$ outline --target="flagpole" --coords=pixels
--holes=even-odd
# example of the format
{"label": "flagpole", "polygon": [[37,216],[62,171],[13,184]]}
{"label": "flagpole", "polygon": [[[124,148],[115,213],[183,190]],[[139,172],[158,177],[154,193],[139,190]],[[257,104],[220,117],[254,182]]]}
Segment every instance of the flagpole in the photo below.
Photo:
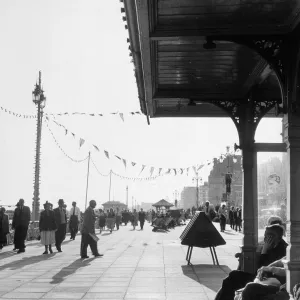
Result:
{"label": "flagpole", "polygon": [[87,207],[87,205],[88,192],[89,178],[89,172],[90,162],[90,158],[91,156],[89,151],[88,161],[88,165],[87,176],[86,193],[85,206],[85,211]]}
{"label": "flagpole", "polygon": [[112,172],[110,169],[110,175],[109,188],[109,203],[111,200],[111,178]]}

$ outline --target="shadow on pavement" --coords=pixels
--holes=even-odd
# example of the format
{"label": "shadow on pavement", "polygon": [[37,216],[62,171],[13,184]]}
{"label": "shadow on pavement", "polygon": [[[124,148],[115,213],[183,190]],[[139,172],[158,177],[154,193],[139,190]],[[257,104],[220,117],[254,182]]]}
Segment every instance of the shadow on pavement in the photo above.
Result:
{"label": "shadow on pavement", "polygon": [[[54,253],[50,255],[43,255],[43,254],[36,256],[32,256],[28,257],[28,256],[22,258],[22,259],[14,261],[4,265],[0,266],[0,271],[7,269],[16,270],[28,265],[32,265],[39,262],[47,260],[53,257],[57,253]],[[16,254],[14,255],[18,255],[20,254]]]}
{"label": "shadow on pavement", "polygon": [[204,264],[199,264],[197,265],[186,265],[182,266],[181,265],[183,274],[197,282],[203,286],[215,292],[217,292],[220,288],[222,286],[222,282],[224,278],[226,278],[230,271],[231,271],[229,267],[225,265],[220,265],[220,266]]}
{"label": "shadow on pavement", "polygon": [[84,260],[80,258],[80,259],[75,260],[74,262],[67,266],[61,269],[61,271],[60,271],[52,277],[52,281],[49,283],[54,284],[58,284],[64,281],[64,279],[74,273],[79,269],[87,266],[91,264],[89,263],[95,259],[95,258],[88,259]]}
{"label": "shadow on pavement", "polygon": [[105,236],[113,234],[109,232],[110,233],[105,233],[101,235],[104,236]]}
{"label": "shadow on pavement", "polygon": [[234,232],[230,232],[226,231],[224,232],[223,233],[223,234],[230,235],[236,235],[236,232],[232,233]]}

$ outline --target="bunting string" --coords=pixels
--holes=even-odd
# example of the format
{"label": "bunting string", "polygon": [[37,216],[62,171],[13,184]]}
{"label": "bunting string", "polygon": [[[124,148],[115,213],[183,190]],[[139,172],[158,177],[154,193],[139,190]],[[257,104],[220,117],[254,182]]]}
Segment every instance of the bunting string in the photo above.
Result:
{"label": "bunting string", "polygon": [[83,162],[87,160],[89,156],[88,156],[85,158],[81,160],[74,159],[67,154],[63,149],[58,142],[49,126],[47,121],[45,122],[48,129],[54,141],[63,154],[72,161],[78,163],[79,163]]}
{"label": "bunting string", "polygon": [[[166,175],[170,175],[174,174],[175,176],[180,175],[185,175],[189,176],[189,170],[192,169],[196,176],[204,166],[214,165],[214,159],[210,160],[207,160],[205,163],[193,165],[186,168],[158,168],[150,167],[146,165],[141,165],[141,170],[138,176],[140,176],[143,171],[149,167],[150,177],[145,177],[142,179],[147,180],[156,179],[157,177]],[[117,155],[112,155],[109,151],[105,150],[100,151],[99,147],[93,144],[93,149],[100,153],[102,151],[107,159],[114,157],[120,161],[124,165],[125,171],[130,163],[128,160]],[[47,120],[51,120],[53,122],[58,126],[64,129],[66,136],[70,132],[64,125],[51,118],[46,117]],[[230,155],[234,157],[236,152],[229,151],[225,154],[221,154],[218,160],[219,162],[223,162],[226,157]],[[142,177],[133,177],[132,178],[120,175],[115,173],[115,175],[121,177],[125,179],[140,180],[138,179]],[[77,137],[79,144],[79,148],[85,143],[85,139],[81,138],[82,137]],[[158,175],[152,176],[156,168],[158,172]],[[135,162],[131,162],[131,166],[135,166],[138,164]],[[71,131],[73,138],[76,138],[76,134]]]}
{"label": "bunting string", "polygon": [[[74,159],[67,154],[60,145],[54,135],[48,124],[48,120],[47,118],[46,125],[52,136],[56,144],[65,156],[74,162],[79,163],[87,160],[89,156],[88,155],[85,159],[79,160]],[[142,180],[153,180],[160,176],[151,177],[147,177],[143,178],[139,177],[129,177],[123,176],[111,170],[111,173],[116,176],[122,179],[129,180],[133,180],[133,181],[137,180],[141,181]],[[90,158],[92,163],[96,170],[98,174],[104,177],[106,177],[110,175],[110,171],[108,174],[104,174],[100,172],[92,158],[91,156]]]}
{"label": "bunting string", "polygon": [[[142,115],[142,112],[138,111],[132,111],[127,113],[121,112],[101,113],[94,113],[78,112],[74,112],[54,113],[44,113],[45,116],[50,116],[54,117],[61,116],[70,116],[68,117],[75,116],[83,116],[100,117],[104,117],[114,115],[118,115],[124,123],[125,119],[124,116],[127,115],[133,116],[138,115]],[[0,109],[4,112],[7,113],[16,117],[23,118],[35,119],[38,117],[35,115],[26,115],[17,113],[5,108],[1,106],[0,105]]]}
{"label": "bunting string", "polygon": [[58,113],[45,113],[46,116],[54,116],[52,117],[61,116],[70,116],[68,117],[75,116],[82,116],[101,117],[110,116],[112,115],[119,116],[124,123],[125,119],[125,115],[135,116],[136,115],[141,115],[143,114],[139,111],[132,111],[130,112],[125,113],[123,112],[114,112],[103,114],[105,113],[92,113],[78,112],[74,112],[68,113],[70,112]]}
{"label": "bunting string", "polygon": [[93,160],[91,156],[90,159],[98,174],[102,176],[102,177],[106,177],[110,175],[110,171],[108,174],[104,174],[100,172]]}
{"label": "bunting string", "polygon": [[17,113],[7,109],[1,106],[0,107],[1,111],[2,111],[9,114],[14,116],[16,117],[29,119],[27,118],[31,119],[35,119],[38,117],[35,115],[26,115]]}

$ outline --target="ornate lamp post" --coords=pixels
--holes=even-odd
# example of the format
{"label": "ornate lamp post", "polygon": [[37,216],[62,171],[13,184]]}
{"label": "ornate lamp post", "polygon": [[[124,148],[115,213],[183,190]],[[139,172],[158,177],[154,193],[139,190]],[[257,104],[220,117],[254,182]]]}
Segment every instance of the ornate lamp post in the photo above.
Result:
{"label": "ornate lamp post", "polygon": [[45,106],[46,102],[46,98],[42,89],[41,82],[41,70],[39,73],[39,81],[40,82],[36,83],[34,91],[32,92],[33,102],[37,107],[37,129],[36,146],[35,165],[34,188],[34,192],[32,212],[32,220],[35,221],[39,220],[39,215],[40,205],[39,200],[40,190],[39,192],[40,186],[40,160],[41,138],[42,126],[43,110]]}
{"label": "ornate lamp post", "polygon": [[202,178],[203,177],[199,176],[198,172],[197,172],[195,177],[192,178],[193,182],[196,182],[196,206],[198,210],[199,206],[199,180],[201,184]]}

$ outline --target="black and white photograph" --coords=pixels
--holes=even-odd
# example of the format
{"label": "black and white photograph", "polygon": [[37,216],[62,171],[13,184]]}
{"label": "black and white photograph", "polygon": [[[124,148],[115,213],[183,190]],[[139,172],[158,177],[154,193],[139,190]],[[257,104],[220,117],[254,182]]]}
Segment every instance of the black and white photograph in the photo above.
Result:
{"label": "black and white photograph", "polygon": [[300,0],[0,0],[0,300],[4,299],[199,300],[300,300]]}

